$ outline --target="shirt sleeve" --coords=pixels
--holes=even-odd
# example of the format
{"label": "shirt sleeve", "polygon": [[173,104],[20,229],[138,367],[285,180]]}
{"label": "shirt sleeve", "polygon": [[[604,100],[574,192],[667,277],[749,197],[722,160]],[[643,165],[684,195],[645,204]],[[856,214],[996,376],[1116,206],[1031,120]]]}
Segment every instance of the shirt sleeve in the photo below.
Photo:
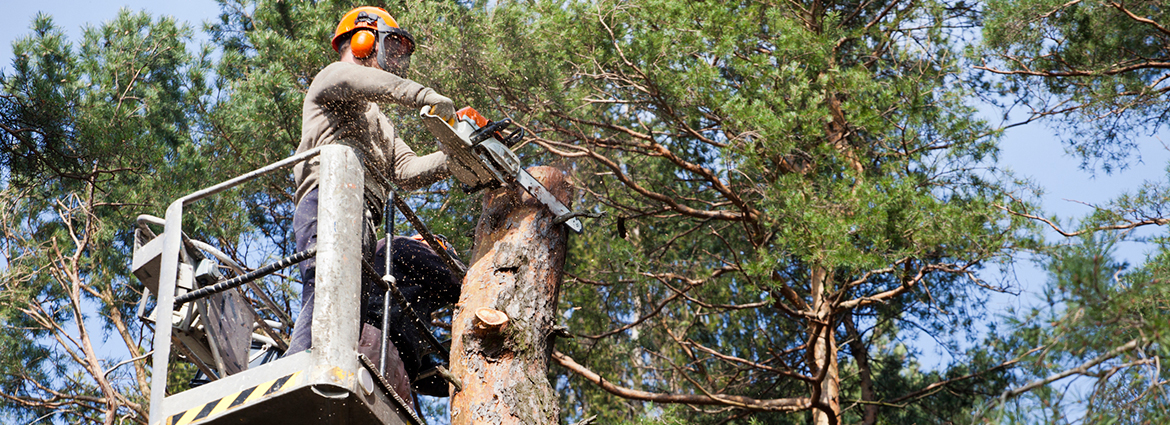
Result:
{"label": "shirt sleeve", "polygon": [[378,103],[391,102],[414,108],[420,108],[425,105],[423,101],[433,90],[413,81],[379,69],[343,62],[334,62],[318,73],[306,96],[307,100],[323,104],[335,102],[373,102]]}
{"label": "shirt sleeve", "polygon": [[423,156],[419,156],[400,138],[395,137],[393,143],[395,179],[397,184],[404,190],[413,190],[428,186],[449,176],[449,172],[446,165],[447,157],[443,152],[439,151]]}

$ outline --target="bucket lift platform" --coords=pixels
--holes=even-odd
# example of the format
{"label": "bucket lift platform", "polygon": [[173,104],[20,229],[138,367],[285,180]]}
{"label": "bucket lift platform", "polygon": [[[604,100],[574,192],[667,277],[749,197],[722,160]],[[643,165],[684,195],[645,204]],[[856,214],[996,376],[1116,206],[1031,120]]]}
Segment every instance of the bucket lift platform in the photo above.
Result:
{"label": "bucket lift platform", "polygon": [[[423,422],[404,400],[409,394],[397,394],[379,373],[380,363],[358,354],[360,282],[361,265],[360,238],[363,202],[364,168],[350,147],[331,145],[313,149],[171,202],[166,212],[164,233],[152,241],[154,252],[135,252],[135,274],[156,281],[152,290],[156,295],[155,318],[173,311],[173,320],[156,320],[154,345],[149,424],[157,425],[276,423],[287,424],[419,424]],[[182,229],[183,207],[265,174],[280,170],[306,160],[321,161],[319,222],[334,224],[318,228],[315,312],[312,327],[312,348],[256,367],[236,360],[236,368],[225,368],[224,346],[234,343],[219,340],[212,313],[191,318],[192,311],[209,313],[217,302],[223,310],[240,310],[243,297],[191,298],[195,289],[190,276],[198,266],[193,266]],[[204,365],[199,368],[217,374],[213,381],[176,394],[167,394],[167,379],[173,345],[190,356],[191,341],[206,342],[204,354],[213,354],[215,366]],[[248,323],[243,326],[247,335],[258,326]],[[192,338],[194,328],[203,338]]]}
{"label": "bucket lift platform", "polygon": [[271,423],[294,424],[416,424],[421,422],[397,395],[383,382],[379,380],[376,365],[364,360],[355,372],[338,366],[322,365],[316,362],[311,352],[302,352],[165,398],[161,421],[154,420],[150,422],[171,425],[200,424],[252,424]]}

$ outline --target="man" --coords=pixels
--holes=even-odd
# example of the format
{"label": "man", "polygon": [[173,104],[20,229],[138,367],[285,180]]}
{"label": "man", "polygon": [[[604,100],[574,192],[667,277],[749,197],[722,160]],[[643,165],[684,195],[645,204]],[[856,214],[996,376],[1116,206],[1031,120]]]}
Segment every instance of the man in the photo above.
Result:
{"label": "man", "polygon": [[[384,273],[385,240],[373,242],[374,228],[380,221],[388,190],[374,172],[381,173],[406,190],[422,187],[447,177],[446,156],[440,151],[420,157],[398,137],[394,126],[380,110],[376,102],[391,102],[417,109],[428,105],[443,119],[453,118],[456,111],[451,100],[416,82],[400,77],[407,68],[414,46],[412,37],[383,9],[368,6],[356,8],[344,15],[331,42],[341,58],[317,73],[306,94],[303,109],[302,137],[298,152],[333,143],[353,147],[366,168],[365,184],[366,218],[363,233],[363,258],[373,263],[379,274]],[[412,238],[395,237],[393,241],[394,274],[400,288],[420,316],[428,318],[435,309],[458,300],[460,284],[430,247]],[[319,160],[313,159],[293,168],[296,182],[294,229],[298,251],[314,246],[316,242]],[[396,305],[391,313],[391,340],[401,356],[406,375],[412,380],[440,360],[419,356],[424,347],[420,333]],[[296,320],[288,355],[309,348],[315,286],[315,258],[299,264],[303,281],[302,311]],[[372,327],[381,327],[383,289],[367,275],[362,282],[363,349],[376,344],[369,341]],[[413,383],[421,394],[447,396],[447,383],[435,379]]]}

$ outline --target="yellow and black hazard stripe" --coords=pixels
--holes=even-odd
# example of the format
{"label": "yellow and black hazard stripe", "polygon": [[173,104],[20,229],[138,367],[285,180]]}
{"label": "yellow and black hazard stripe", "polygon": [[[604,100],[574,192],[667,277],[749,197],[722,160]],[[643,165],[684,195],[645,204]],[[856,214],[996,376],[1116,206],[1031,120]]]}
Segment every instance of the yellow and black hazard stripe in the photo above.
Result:
{"label": "yellow and black hazard stripe", "polygon": [[272,380],[209,402],[199,408],[190,409],[170,416],[167,421],[166,425],[186,425],[198,422],[206,418],[262,398],[281,391],[285,386],[290,387],[296,383],[301,376],[303,372],[297,372]]}

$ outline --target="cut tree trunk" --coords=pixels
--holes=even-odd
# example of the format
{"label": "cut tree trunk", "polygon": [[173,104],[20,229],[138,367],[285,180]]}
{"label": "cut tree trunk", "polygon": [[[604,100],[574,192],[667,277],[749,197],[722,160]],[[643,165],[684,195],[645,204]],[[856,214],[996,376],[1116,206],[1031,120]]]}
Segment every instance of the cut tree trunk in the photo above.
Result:
{"label": "cut tree trunk", "polygon": [[[548,364],[553,348],[551,334],[555,324],[556,308],[567,246],[567,235],[564,226],[553,223],[554,216],[541,204],[522,190],[499,189],[488,193],[484,198],[482,215],[476,229],[472,264],[465,277],[462,291],[452,324],[451,372],[461,381],[462,390],[451,396],[451,423],[534,424],[559,423],[559,409],[557,396],[547,379]],[[560,171],[550,167],[533,167],[528,171],[566,205],[569,185]]]}

